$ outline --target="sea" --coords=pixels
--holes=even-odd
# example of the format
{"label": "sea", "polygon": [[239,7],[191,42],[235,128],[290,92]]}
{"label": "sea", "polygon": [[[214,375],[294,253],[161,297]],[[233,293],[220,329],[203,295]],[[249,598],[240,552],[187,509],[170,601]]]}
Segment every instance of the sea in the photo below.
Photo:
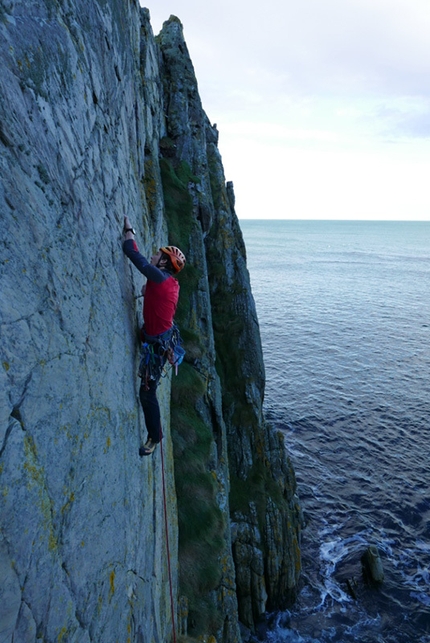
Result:
{"label": "sea", "polygon": [[[295,469],[304,522],[302,534],[302,573],[297,600],[287,611],[270,615],[266,643],[430,643],[430,222],[240,220],[247,251],[247,262],[259,319],[266,370],[265,413],[268,420],[284,434],[286,447]],[[371,544],[378,548],[385,578],[379,585],[369,584],[362,573],[361,556]]]}

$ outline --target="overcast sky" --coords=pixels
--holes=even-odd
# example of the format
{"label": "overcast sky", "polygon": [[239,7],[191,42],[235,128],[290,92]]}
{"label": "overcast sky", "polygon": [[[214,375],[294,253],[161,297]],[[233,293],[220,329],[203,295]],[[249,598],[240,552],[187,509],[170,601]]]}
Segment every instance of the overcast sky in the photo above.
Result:
{"label": "overcast sky", "polygon": [[267,0],[263,2],[231,0],[141,0],[141,4],[149,8],[153,30],[156,35],[171,14],[176,15],[184,25],[184,35],[195,69],[204,109],[212,123],[216,123],[220,133],[219,144],[227,180],[234,181],[238,218],[333,219],[381,219],[430,220],[430,0]]}

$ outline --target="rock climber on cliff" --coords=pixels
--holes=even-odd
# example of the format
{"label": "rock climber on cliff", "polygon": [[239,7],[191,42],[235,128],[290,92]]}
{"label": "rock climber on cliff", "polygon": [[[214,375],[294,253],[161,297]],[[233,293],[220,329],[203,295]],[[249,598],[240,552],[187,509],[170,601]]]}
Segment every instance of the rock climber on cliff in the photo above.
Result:
{"label": "rock climber on cliff", "polygon": [[158,252],[152,256],[150,262],[139,252],[135,239],[135,232],[130,223],[128,217],[124,217],[124,229],[125,239],[123,243],[123,251],[136,267],[147,279],[146,285],[141,288],[144,299],[143,309],[144,325],[141,332],[141,338],[147,354],[147,366],[141,369],[140,375],[142,379],[139,394],[148,433],[147,443],[139,449],[139,456],[146,456],[152,454],[156,446],[162,438],[162,432],[160,418],[160,411],[156,391],[167,357],[167,347],[173,332],[173,322],[179,295],[179,285],[175,277],[184,267],[186,260],[184,254],[176,246],[168,246],[160,248]]}

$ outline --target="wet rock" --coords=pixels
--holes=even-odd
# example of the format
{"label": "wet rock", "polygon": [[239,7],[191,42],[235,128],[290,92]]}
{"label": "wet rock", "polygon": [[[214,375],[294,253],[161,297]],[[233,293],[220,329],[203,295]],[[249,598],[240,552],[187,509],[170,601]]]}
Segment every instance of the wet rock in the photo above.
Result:
{"label": "wet rock", "polygon": [[267,594],[265,584],[263,555],[261,549],[261,537],[258,527],[255,505],[251,505],[249,514],[235,513],[235,520],[232,524],[232,543],[236,572],[236,581],[238,593],[240,621],[248,628],[254,629],[256,623],[264,616],[266,609]]}
{"label": "wet rock", "polygon": [[347,589],[351,597],[355,600],[357,600],[357,592],[356,594],[357,584],[354,578],[350,579],[346,579],[346,583]]}
{"label": "wet rock", "polygon": [[361,560],[363,568],[363,575],[367,581],[379,584],[384,580],[384,574],[383,567],[378,548],[374,545],[372,545],[367,548],[366,552],[362,555]]}

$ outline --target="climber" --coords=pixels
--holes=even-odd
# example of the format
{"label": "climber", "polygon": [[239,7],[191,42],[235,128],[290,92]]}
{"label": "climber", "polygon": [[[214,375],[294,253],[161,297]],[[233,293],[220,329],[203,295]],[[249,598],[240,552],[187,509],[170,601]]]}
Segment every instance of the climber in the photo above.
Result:
{"label": "climber", "polygon": [[156,394],[156,390],[166,361],[166,343],[172,334],[173,322],[179,295],[179,285],[174,276],[182,270],[186,261],[184,254],[177,248],[173,246],[161,247],[158,252],[152,256],[150,262],[139,252],[135,239],[135,233],[127,216],[123,218],[125,238],[123,245],[123,251],[136,267],[147,279],[146,285],[142,286],[142,294],[144,298],[143,311],[144,325],[141,332],[141,339],[145,348],[150,351],[151,355],[157,358],[157,368],[148,369],[140,374],[142,378],[139,394],[148,433],[148,439],[144,446],[139,448],[139,456],[146,456],[152,454],[156,446],[162,438],[159,406]]}

